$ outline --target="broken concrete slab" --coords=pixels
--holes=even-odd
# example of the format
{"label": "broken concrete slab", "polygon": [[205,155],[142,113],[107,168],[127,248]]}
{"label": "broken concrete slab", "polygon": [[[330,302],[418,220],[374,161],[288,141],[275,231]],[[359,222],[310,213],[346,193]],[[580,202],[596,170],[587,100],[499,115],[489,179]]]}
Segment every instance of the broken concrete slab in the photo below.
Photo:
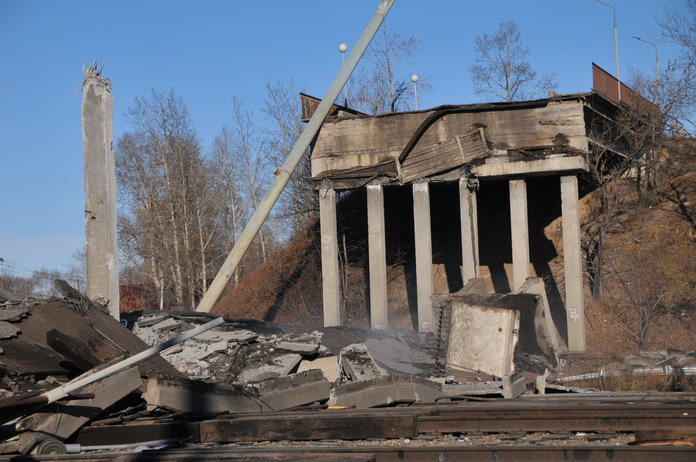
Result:
{"label": "broken concrete slab", "polygon": [[156,374],[148,378],[145,385],[145,392],[141,395],[150,407],[160,406],[182,412],[209,413],[225,412],[238,413],[261,412],[264,404],[258,400],[258,393],[255,387],[210,383],[180,378],[167,377],[160,374]]}
{"label": "broken concrete slab", "polygon": [[317,402],[324,402],[329,399],[330,391],[329,381],[320,370],[311,370],[260,382],[255,385],[258,391],[260,401],[274,411],[279,411]]}
{"label": "broken concrete slab", "polygon": [[170,316],[166,315],[159,315],[143,317],[136,322],[135,326],[141,328],[150,327],[159,323],[163,321]]}
{"label": "broken concrete slab", "polygon": [[155,332],[160,332],[165,330],[169,330],[180,326],[181,322],[175,319],[171,318],[167,318],[154,325],[150,328]]}
{"label": "broken concrete slab", "polygon": [[315,370],[267,380],[254,384],[238,384],[234,385],[168,377],[156,375],[148,379],[142,396],[149,406],[161,406],[181,412],[212,413],[228,412],[233,413],[243,413],[280,411],[315,402],[322,402],[329,399],[329,382],[321,371]]}
{"label": "broken concrete slab", "polygon": [[307,359],[303,359],[298,367],[297,373],[313,370],[321,370],[329,382],[335,382],[340,378],[340,374],[337,357],[332,355],[332,356],[321,357],[309,360]]}
{"label": "broken concrete slab", "polygon": [[21,332],[19,328],[12,324],[4,321],[0,321],[0,339],[9,339],[17,336]]}
{"label": "broken concrete slab", "polygon": [[30,311],[28,307],[5,307],[0,310],[0,321],[13,322],[18,322],[30,315]]}
{"label": "broken concrete slab", "polygon": [[[517,293],[532,294],[537,297],[537,303],[533,315],[533,325],[537,343],[539,347],[547,357],[552,357],[556,359],[555,364],[559,363],[558,362],[557,354],[560,348],[561,338],[555,325],[552,318],[543,280],[540,278],[528,278]],[[523,313],[522,323],[520,328],[524,329],[525,317]]]}
{"label": "broken concrete slab", "polygon": [[449,301],[452,305],[452,317],[446,363],[448,367],[483,371],[501,377],[511,372],[514,368],[513,359],[513,353],[518,340],[519,324],[519,312],[515,310],[497,306],[496,296],[484,297],[473,295],[468,295],[463,297],[449,297]]}
{"label": "broken concrete slab", "polygon": [[328,404],[338,406],[353,406],[357,408],[365,408],[391,405],[399,403],[434,402],[443,396],[441,385],[430,380],[411,375],[391,374],[387,376],[342,384],[334,388]]}
{"label": "broken concrete slab", "polygon": [[259,382],[265,380],[282,376],[287,375],[295,368],[302,359],[301,355],[292,353],[290,354],[285,354],[271,358],[268,362],[260,365],[252,365],[243,370],[237,377],[237,382],[250,383]]}
{"label": "broken concrete slab", "polygon": [[288,351],[300,354],[306,356],[310,356],[316,354],[319,350],[319,344],[315,343],[289,342],[291,341],[282,341],[277,344],[276,348],[280,350]]}
{"label": "broken concrete slab", "polygon": [[482,382],[446,383],[442,385],[442,391],[444,396],[453,397],[477,396],[496,395],[502,395],[503,391],[503,381],[484,381]]}
{"label": "broken concrete slab", "polygon": [[339,362],[346,376],[353,381],[370,380],[386,376],[387,372],[377,364],[370,354],[366,345],[362,344],[351,344],[341,350],[339,357]]}
{"label": "broken concrete slab", "polygon": [[82,389],[80,393],[94,393],[94,398],[85,400],[70,400],[66,402],[52,404],[53,409],[46,408],[44,412],[32,414],[18,421],[15,428],[20,432],[25,431],[38,432],[62,439],[66,438],[74,433],[82,426],[105,409],[118,401],[142,385],[142,381],[137,367],[132,367],[121,372],[88,385]]}

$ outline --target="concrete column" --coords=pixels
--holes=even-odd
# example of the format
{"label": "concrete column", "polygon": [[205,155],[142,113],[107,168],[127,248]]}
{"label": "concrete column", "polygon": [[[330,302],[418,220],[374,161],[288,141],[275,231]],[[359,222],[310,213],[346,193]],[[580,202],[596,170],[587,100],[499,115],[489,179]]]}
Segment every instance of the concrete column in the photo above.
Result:
{"label": "concrete column", "polygon": [[417,297],[419,332],[432,331],[433,327],[432,316],[432,303],[431,299],[433,292],[432,257],[431,222],[430,215],[429,184],[425,182],[413,183],[414,228],[416,267]]}
{"label": "concrete column", "polygon": [[370,299],[371,329],[388,329],[387,303],[386,250],[384,204],[383,186],[379,184],[372,184],[367,186],[368,239],[369,259]]}
{"label": "concrete column", "polygon": [[320,189],[319,194],[320,222],[321,244],[322,274],[323,307],[324,321],[324,326],[336,326],[341,324],[340,311],[340,278],[338,256],[337,229],[336,204],[336,194],[334,189]]}
{"label": "concrete column", "polygon": [[476,192],[469,189],[467,178],[460,178],[459,183],[460,212],[462,254],[462,278],[464,285],[471,279],[480,278],[477,219],[477,205]]}
{"label": "concrete column", "polygon": [[565,284],[565,301],[567,317],[568,335],[568,346],[571,351],[585,351],[584,307],[582,265],[578,197],[578,187],[576,175],[561,176],[562,223]]}
{"label": "concrete column", "polygon": [[512,291],[515,292],[522,286],[530,275],[530,263],[529,240],[526,185],[525,179],[509,180],[510,208],[512,249],[513,269],[513,278]]}
{"label": "concrete column", "polygon": [[99,74],[96,63],[86,70],[83,84],[82,119],[84,166],[86,249],[87,280],[86,295],[90,298],[100,298],[106,301],[110,314],[118,320],[119,312],[118,252],[116,226],[116,188],[115,161],[113,147],[113,101],[110,82]]}

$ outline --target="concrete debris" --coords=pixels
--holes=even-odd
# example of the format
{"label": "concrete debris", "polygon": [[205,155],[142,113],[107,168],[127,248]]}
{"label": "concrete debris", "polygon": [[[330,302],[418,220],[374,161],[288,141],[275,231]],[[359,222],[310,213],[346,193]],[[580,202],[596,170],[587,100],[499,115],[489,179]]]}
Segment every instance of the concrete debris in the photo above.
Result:
{"label": "concrete debris", "polygon": [[514,368],[513,355],[519,336],[519,311],[499,306],[491,306],[491,302],[496,302],[496,296],[484,297],[473,295],[458,299],[452,299],[452,316],[446,365],[451,368],[480,370],[501,377],[510,373]]}
{"label": "concrete debris", "polygon": [[313,359],[303,359],[298,367],[298,373],[313,370],[320,370],[328,380],[330,382],[336,382],[342,377],[338,363],[338,358],[332,355],[330,356],[321,357]]}
{"label": "concrete debris", "polygon": [[21,332],[20,329],[13,325],[8,322],[0,321],[0,339],[9,339],[17,336]]}
{"label": "concrete debris", "polygon": [[171,330],[175,327],[179,327],[181,323],[175,319],[172,318],[168,318],[150,327],[153,331],[158,332],[167,330]]}
{"label": "concrete debris", "polygon": [[262,381],[257,384],[233,384],[211,383],[186,379],[175,379],[157,375],[149,378],[142,396],[150,407],[160,406],[182,412],[207,413],[242,413],[280,411],[315,402],[324,402],[329,399],[329,382],[320,371],[314,370]]}
{"label": "concrete debris", "polygon": [[328,404],[338,406],[352,406],[358,408],[365,408],[391,405],[399,403],[434,402],[443,396],[442,387],[438,383],[411,375],[390,374],[386,376],[342,384],[334,388]]}
{"label": "concrete debris", "polygon": [[283,341],[277,344],[277,349],[282,350],[293,352],[305,355],[312,355],[317,353],[319,349],[319,344],[313,343],[290,342],[286,341]]}
{"label": "concrete debris", "polygon": [[504,376],[502,381],[503,383],[503,397],[506,399],[513,399],[517,398],[526,392],[526,380],[521,372],[514,372],[514,373]]}
{"label": "concrete debris", "polygon": [[341,366],[348,379],[353,381],[370,380],[386,376],[387,372],[377,364],[371,355],[366,345],[362,344],[351,344],[340,351],[339,361]]}
{"label": "concrete debris", "polygon": [[18,322],[30,315],[30,311],[28,307],[8,307],[10,306],[0,309],[0,321],[9,322]]}
{"label": "concrete debris", "polygon": [[289,374],[298,365],[302,358],[300,354],[282,354],[284,355],[274,357],[265,363],[260,365],[253,365],[243,370],[238,377],[238,381],[248,383],[258,382],[272,378],[280,377]]}

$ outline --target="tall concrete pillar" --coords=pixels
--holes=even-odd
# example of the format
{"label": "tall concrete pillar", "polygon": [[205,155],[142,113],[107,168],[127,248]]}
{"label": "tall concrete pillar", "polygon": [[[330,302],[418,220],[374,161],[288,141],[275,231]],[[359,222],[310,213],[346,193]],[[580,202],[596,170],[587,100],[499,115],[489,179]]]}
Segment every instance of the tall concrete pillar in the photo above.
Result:
{"label": "tall concrete pillar", "polygon": [[386,250],[384,204],[383,186],[379,184],[372,184],[367,186],[368,239],[369,261],[370,296],[371,329],[388,329],[387,303]]}
{"label": "tall concrete pillar", "polygon": [[565,301],[567,317],[568,335],[568,346],[571,351],[585,351],[584,304],[580,232],[577,177],[573,175],[561,177],[561,193],[564,267],[565,279]]}
{"label": "tall concrete pillar", "polygon": [[119,319],[119,291],[118,272],[119,268],[116,226],[116,187],[115,160],[113,148],[113,101],[110,81],[101,76],[96,63],[86,70],[83,83],[82,120],[84,165],[86,248],[86,258],[87,274],[86,295],[90,298],[100,298],[106,301],[110,313],[114,318]]}
{"label": "tall concrete pillar", "polygon": [[341,324],[340,311],[340,278],[338,256],[336,203],[335,189],[320,189],[319,194],[320,222],[321,244],[323,305],[324,326],[336,326]]}
{"label": "tall concrete pillar", "polygon": [[518,290],[525,282],[530,275],[530,263],[529,240],[526,183],[524,179],[509,180],[510,208],[512,249],[513,269],[513,281],[512,288],[513,292]]}
{"label": "tall concrete pillar", "polygon": [[433,327],[432,314],[433,277],[432,270],[432,247],[429,190],[428,182],[413,183],[414,228],[415,246],[418,318],[419,332],[432,331]]}
{"label": "tall concrete pillar", "polygon": [[462,253],[462,279],[464,284],[471,279],[480,277],[479,262],[478,235],[477,203],[476,192],[468,189],[468,178],[460,178],[459,183],[460,213]]}

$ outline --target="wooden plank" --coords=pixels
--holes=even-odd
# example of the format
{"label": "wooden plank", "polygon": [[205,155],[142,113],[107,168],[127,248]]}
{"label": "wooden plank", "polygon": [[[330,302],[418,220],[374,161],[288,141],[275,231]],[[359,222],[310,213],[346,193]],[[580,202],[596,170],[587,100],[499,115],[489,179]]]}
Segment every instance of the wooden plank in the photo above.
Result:
{"label": "wooden plank", "polygon": [[374,415],[369,418],[359,415],[346,415],[342,413],[331,414],[317,415],[310,419],[303,419],[300,424],[297,416],[289,415],[270,415],[262,417],[242,417],[230,419],[213,420],[201,422],[200,427],[201,442],[207,443],[297,440],[309,440],[336,439],[352,440],[372,438],[416,437],[416,425],[415,418],[411,416]]}
{"label": "wooden plank", "polygon": [[175,422],[149,423],[137,423],[118,425],[87,426],[80,429],[74,436],[75,443],[87,446],[91,445],[124,444],[173,438],[182,438],[191,443],[196,443],[200,441],[200,422]]}
{"label": "wooden plank", "polygon": [[468,133],[456,136],[444,142],[439,142],[433,145],[417,148],[407,156],[402,165],[402,181],[408,182],[418,178],[423,178],[438,173],[456,168],[478,157],[485,157],[487,153],[486,147],[481,137],[479,130],[475,130]]}

